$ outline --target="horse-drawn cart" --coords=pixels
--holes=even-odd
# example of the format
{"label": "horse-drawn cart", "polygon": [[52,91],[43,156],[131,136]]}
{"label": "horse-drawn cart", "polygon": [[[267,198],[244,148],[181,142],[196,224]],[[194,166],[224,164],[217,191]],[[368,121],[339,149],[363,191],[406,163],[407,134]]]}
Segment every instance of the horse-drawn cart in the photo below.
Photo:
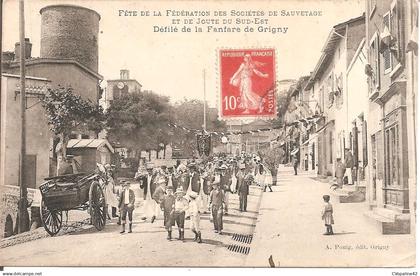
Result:
{"label": "horse-drawn cart", "polygon": [[89,210],[91,221],[95,228],[100,231],[105,227],[106,217],[106,206],[105,195],[99,181],[101,177],[95,173],[80,173],[76,174],[72,174],[46,178],[46,182],[39,187],[42,197],[40,212],[44,228],[52,237],[59,232],[62,226],[63,220],[63,211],[76,210]]}

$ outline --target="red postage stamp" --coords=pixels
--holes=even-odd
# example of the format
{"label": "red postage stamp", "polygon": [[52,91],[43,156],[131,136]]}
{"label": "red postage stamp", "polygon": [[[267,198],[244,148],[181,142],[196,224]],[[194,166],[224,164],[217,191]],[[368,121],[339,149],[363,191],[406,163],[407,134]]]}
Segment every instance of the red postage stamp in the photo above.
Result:
{"label": "red postage stamp", "polygon": [[222,118],[237,117],[272,117],[276,116],[275,78],[275,53],[274,49],[237,49],[233,50],[220,50],[219,55],[221,90],[220,109]]}

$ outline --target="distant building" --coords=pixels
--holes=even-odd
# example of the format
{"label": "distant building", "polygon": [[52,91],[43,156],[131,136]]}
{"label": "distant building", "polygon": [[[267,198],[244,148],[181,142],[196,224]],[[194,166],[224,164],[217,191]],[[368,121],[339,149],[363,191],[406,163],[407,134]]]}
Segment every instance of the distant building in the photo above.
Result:
{"label": "distant building", "polygon": [[107,85],[103,94],[101,101],[101,103],[104,109],[108,109],[113,100],[118,98],[128,93],[138,93],[142,92],[142,85],[135,79],[130,79],[129,70],[125,69],[120,69],[120,78],[112,80],[107,80]]}
{"label": "distant building", "polygon": [[[237,155],[244,151],[248,153],[256,153],[270,147],[271,141],[276,139],[277,135],[277,131],[269,130],[272,126],[272,124],[264,120],[257,120],[249,122],[245,122],[236,120],[232,120],[227,122],[228,131],[233,133],[238,132],[246,132],[248,133],[239,134],[227,135],[228,141],[225,145],[221,145],[216,149],[220,152],[225,152],[229,154]],[[267,131],[258,131],[262,129],[267,129]]]}

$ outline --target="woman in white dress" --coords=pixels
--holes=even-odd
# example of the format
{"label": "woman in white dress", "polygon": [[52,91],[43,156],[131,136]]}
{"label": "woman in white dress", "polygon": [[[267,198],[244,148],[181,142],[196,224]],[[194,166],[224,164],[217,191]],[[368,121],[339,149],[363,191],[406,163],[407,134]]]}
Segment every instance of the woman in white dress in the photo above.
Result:
{"label": "woman in white dress", "polygon": [[260,72],[257,68],[259,66],[263,66],[263,63],[257,62],[252,61],[251,55],[246,54],[243,61],[238,69],[230,79],[230,83],[231,85],[239,87],[241,101],[239,107],[244,109],[243,114],[247,114],[250,113],[250,110],[258,110],[258,112],[262,114],[264,102],[264,98],[259,95],[253,91],[252,86],[252,77],[254,74],[260,77],[264,78],[268,78],[268,74]]}
{"label": "woman in white dress", "polygon": [[262,164],[264,172],[263,173],[263,178],[264,192],[266,191],[267,187],[269,188],[270,192],[274,192],[273,191],[271,187],[273,182],[273,177],[271,172],[267,166]]}

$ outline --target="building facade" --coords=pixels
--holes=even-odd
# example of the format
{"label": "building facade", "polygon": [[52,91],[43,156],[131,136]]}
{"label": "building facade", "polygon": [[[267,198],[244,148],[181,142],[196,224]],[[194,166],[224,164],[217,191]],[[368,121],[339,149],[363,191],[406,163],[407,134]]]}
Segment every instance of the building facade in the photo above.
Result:
{"label": "building facade", "polygon": [[[1,85],[2,89],[1,98],[0,116],[1,120],[0,141],[0,207],[2,211],[0,218],[0,229],[5,229],[5,231],[0,231],[1,235],[11,235],[16,226],[17,208],[17,204],[19,197],[19,167],[21,136],[20,135],[21,126],[20,117],[20,96],[19,92],[20,80],[20,75],[2,74]],[[26,104],[26,126],[27,131],[25,164],[24,173],[24,180],[28,188],[28,199],[32,199],[36,190],[43,181],[44,178],[49,176],[50,142],[51,135],[46,123],[46,119],[43,112],[43,108],[39,103],[39,96],[45,94],[50,84],[48,79],[27,76],[25,81],[27,97]]]}
{"label": "building facade", "polygon": [[417,86],[417,46],[418,10],[416,1],[366,1],[366,40],[368,52],[368,63],[365,70],[368,77],[369,113],[368,120],[369,127],[368,138],[370,161],[369,169],[370,173],[368,182],[369,202],[372,210],[366,214],[374,221],[381,226],[380,230],[385,234],[408,233],[414,229],[416,202],[416,156],[415,133],[416,129],[415,118]]}
{"label": "building facade", "polygon": [[315,133],[309,138],[316,141],[313,145],[318,174],[324,176],[333,176],[335,172],[336,157],[343,157],[345,148],[351,144],[351,136],[348,125],[348,108],[345,103],[345,99],[347,91],[347,70],[365,35],[365,17],[363,15],[339,24],[333,27],[322,50],[320,58],[313,72],[312,72],[305,90],[309,91],[309,102],[317,102],[310,105],[315,114],[319,114],[322,118],[317,121]]}

